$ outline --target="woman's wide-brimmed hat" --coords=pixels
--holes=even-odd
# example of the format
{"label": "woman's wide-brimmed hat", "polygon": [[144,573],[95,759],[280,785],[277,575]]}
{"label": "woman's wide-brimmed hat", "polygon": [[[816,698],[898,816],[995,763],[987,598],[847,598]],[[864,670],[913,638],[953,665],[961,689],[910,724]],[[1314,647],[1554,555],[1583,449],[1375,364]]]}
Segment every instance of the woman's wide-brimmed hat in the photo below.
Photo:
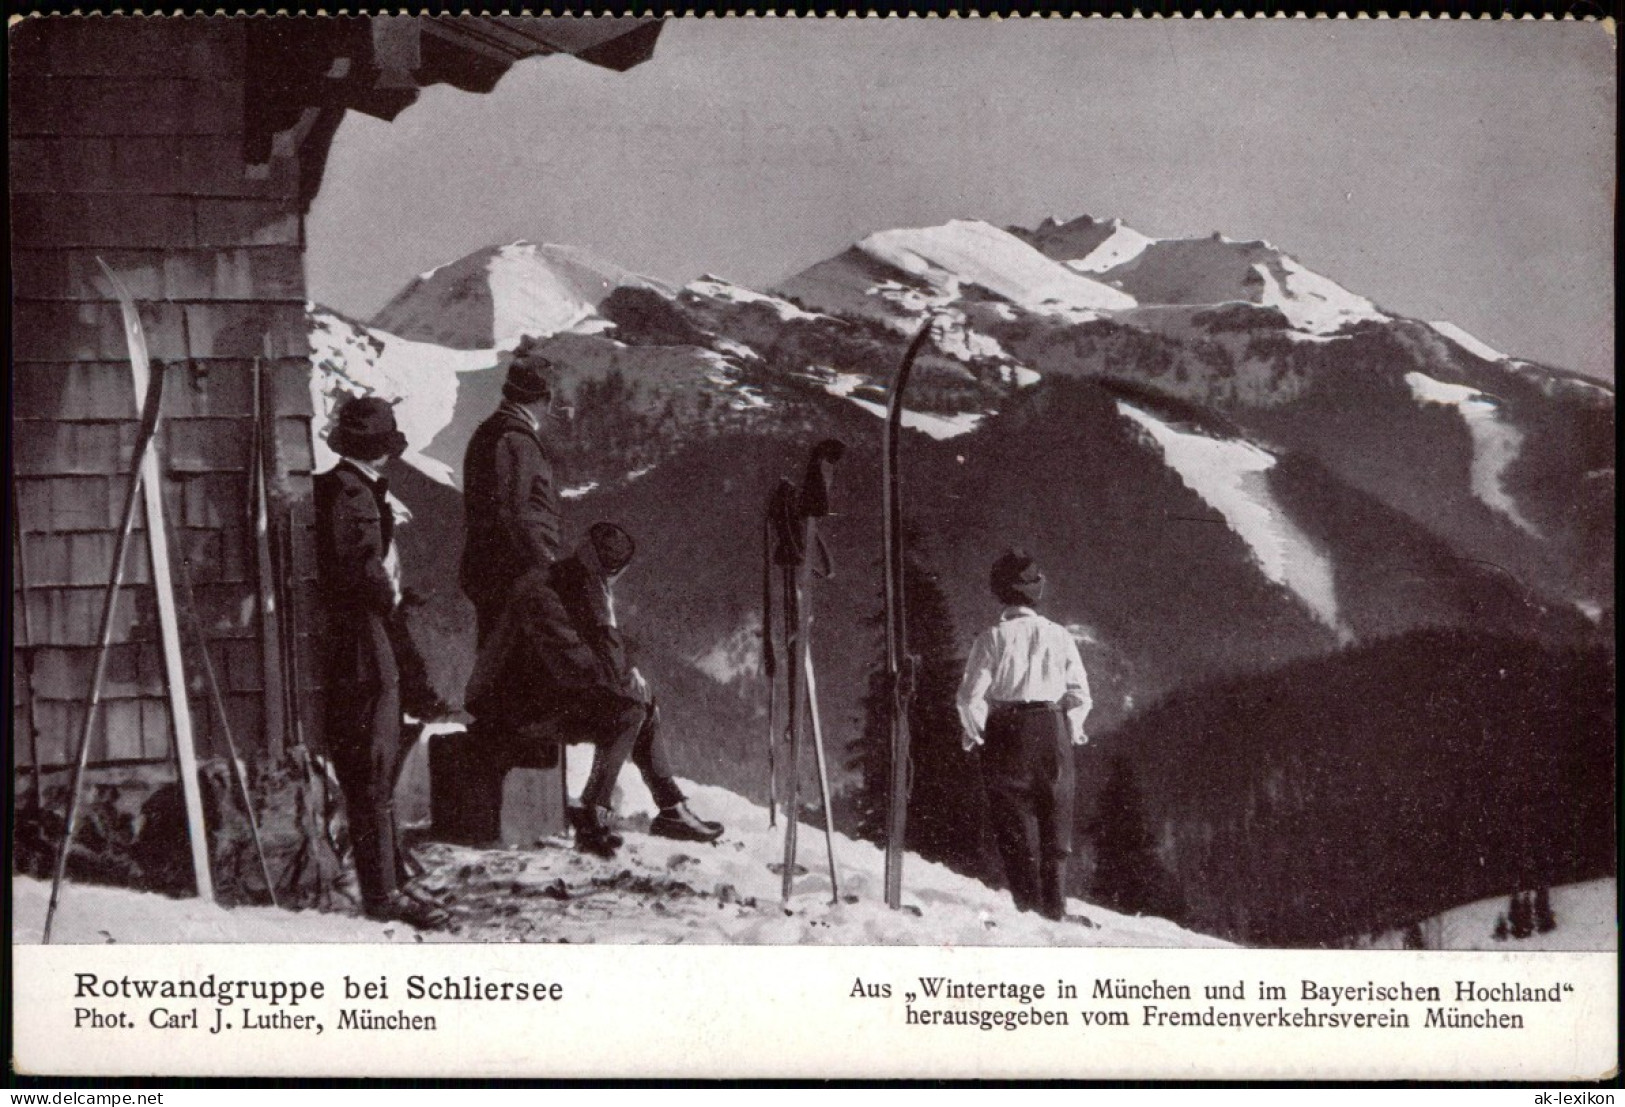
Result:
{"label": "woman's wide-brimmed hat", "polygon": [[328,435],[328,444],[339,455],[363,461],[400,455],[407,448],[407,440],[397,427],[393,407],[380,397],[365,396],[347,400],[338,410],[334,424]]}

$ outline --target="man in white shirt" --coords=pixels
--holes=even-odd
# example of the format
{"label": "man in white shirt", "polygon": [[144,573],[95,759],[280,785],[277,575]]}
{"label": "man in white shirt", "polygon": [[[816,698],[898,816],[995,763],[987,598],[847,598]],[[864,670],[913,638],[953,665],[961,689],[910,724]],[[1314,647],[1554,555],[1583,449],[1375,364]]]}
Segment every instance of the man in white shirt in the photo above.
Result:
{"label": "man in white shirt", "polygon": [[1084,724],[1092,705],[1087,678],[1075,641],[1067,630],[1033,610],[1043,593],[1044,578],[1033,558],[1022,550],[1010,550],[995,562],[990,577],[991,590],[1004,608],[997,623],[977,637],[971,649],[957,699],[966,750],[982,749],[981,765],[995,837],[1016,906],[1057,920],[1065,917],[1067,859],[1071,853],[1075,781],[1073,746],[1087,743]]}

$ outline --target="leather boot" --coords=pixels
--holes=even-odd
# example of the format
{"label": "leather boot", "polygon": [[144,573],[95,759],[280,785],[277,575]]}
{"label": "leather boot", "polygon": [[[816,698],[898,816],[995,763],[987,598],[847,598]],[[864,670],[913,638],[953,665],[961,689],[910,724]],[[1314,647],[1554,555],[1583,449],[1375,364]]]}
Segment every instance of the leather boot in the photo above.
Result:
{"label": "leather boot", "polygon": [[585,805],[568,809],[574,830],[576,849],[604,858],[613,858],[624,840],[613,828],[613,816],[609,809],[593,805]]}

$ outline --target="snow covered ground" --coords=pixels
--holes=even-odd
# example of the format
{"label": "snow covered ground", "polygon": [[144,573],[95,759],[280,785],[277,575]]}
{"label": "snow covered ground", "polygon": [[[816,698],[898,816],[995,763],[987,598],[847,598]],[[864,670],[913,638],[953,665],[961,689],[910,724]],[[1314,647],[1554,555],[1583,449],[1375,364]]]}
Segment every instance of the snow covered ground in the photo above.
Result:
{"label": "snow covered ground", "polygon": [[609,325],[597,312],[598,304],[619,287],[639,287],[668,291],[661,283],[603,260],[576,246],[521,241],[485,248],[421,274],[384,307],[372,321],[378,329],[459,349],[512,349],[524,335],[543,337],[563,332],[590,333]]}
{"label": "snow covered ground", "polygon": [[1155,240],[1123,224],[1121,219],[1110,220],[1111,234],[1084,258],[1067,261],[1065,265],[1079,272],[1097,274],[1124,264],[1143,253]]}
{"label": "snow covered ground", "polygon": [[1502,362],[1508,360],[1507,356],[1457,325],[1446,321],[1429,321],[1428,325],[1441,335],[1481,359],[1492,362]]}
{"label": "snow covered ground", "polygon": [[1387,319],[1370,300],[1350,292],[1333,281],[1304,267],[1284,253],[1274,265],[1258,264],[1253,267],[1263,284],[1263,290],[1258,300],[1260,304],[1279,309],[1295,328],[1315,334],[1328,334],[1351,322]]}
{"label": "snow covered ground", "polygon": [[[231,908],[108,887],[69,885],[63,892],[53,936],[64,943],[534,941],[647,944],[652,943],[986,946],[1222,947],[1223,941],[1181,929],[1167,920],[1119,915],[1074,899],[1068,910],[1090,921],[1053,922],[1013,910],[1008,894],[911,856],[904,869],[904,909],[891,912],[882,901],[883,854],[876,846],[837,835],[834,842],[841,897],[833,903],[824,836],[815,826],[800,826],[799,864],[805,868],[787,905],[780,900],[780,876],[769,868],[782,860],[784,826],[769,828],[767,810],[721,788],[685,784],[693,806],[704,817],[722,820],[729,829],[715,845],[675,842],[643,833],[654,806],[635,771],[623,774],[617,807],[626,823],[626,844],[614,861],[589,857],[554,839],[527,849],[482,850],[431,843],[416,848],[428,871],[423,884],[445,896],[458,928],[455,932],[419,932],[408,926],[340,914],[253,907]],[[25,877],[13,878],[13,941],[38,942],[49,890],[48,883]],[[581,749],[570,756],[572,791],[578,791],[590,760]]]}
{"label": "snow covered ground", "polygon": [[1135,307],[1134,298],[1052,260],[1009,233],[979,221],[956,220],[937,227],[889,230],[872,235],[857,244],[860,251],[944,292],[955,294],[966,284],[977,285],[1038,314],[1092,319],[1099,311]]}
{"label": "snow covered ground", "polygon": [[1121,400],[1117,409],[1142,429],[1183,483],[1223,516],[1230,528],[1247,544],[1265,577],[1291,590],[1322,623],[1343,635],[1347,633],[1339,617],[1331,562],[1325,553],[1293,522],[1271,492],[1265,473],[1277,463],[1273,454],[1249,442],[1181,430]]}
{"label": "snow covered ground", "polygon": [[325,310],[309,304],[311,364],[310,390],[316,420],[313,441],[317,471],[328,469],[338,460],[323,436],[342,397],[374,394],[393,403],[399,428],[409,441],[403,460],[439,482],[456,487],[461,483],[450,465],[423,453],[451,420],[458,400],[458,375],[493,368],[502,356],[495,350],[462,350],[404,338],[378,329],[362,327]]}
{"label": "snow covered ground", "polygon": [[1440,381],[1413,370],[1404,376],[1417,404],[1453,407],[1461,416],[1471,436],[1474,454],[1470,468],[1470,482],[1473,493],[1483,503],[1531,534],[1539,536],[1539,531],[1521,512],[1516,502],[1505,488],[1502,477],[1521,452],[1524,433],[1505,418],[1501,405],[1495,398],[1470,387]]}
{"label": "snow covered ground", "polygon": [[[1511,952],[1566,951],[1610,951],[1618,949],[1617,881],[1613,877],[1549,889],[1556,928],[1544,934],[1535,934],[1523,939],[1494,940],[1496,918],[1508,913],[1510,895],[1488,898],[1448,910],[1420,923],[1425,948]],[[1404,949],[1404,930],[1393,930],[1363,944],[1361,948]]]}
{"label": "snow covered ground", "polygon": [[[534,243],[517,242],[498,249],[486,264],[492,313],[492,344],[499,348],[512,347],[523,335],[547,336],[570,328],[596,314],[597,299],[582,295],[564,271],[547,254],[560,252],[560,247],[550,246],[539,249]],[[599,283],[603,287],[593,290],[600,299],[613,285],[606,278]]]}
{"label": "snow covered ground", "polygon": [[[985,417],[985,413],[967,412],[950,415],[939,415],[904,409],[900,416],[903,427],[916,430],[938,440],[944,440],[974,431]],[[887,408],[883,405],[854,396],[848,398],[851,402],[883,419],[887,417]]]}
{"label": "snow covered ground", "polygon": [[797,320],[814,321],[829,318],[821,314],[806,311],[779,297],[763,294],[707,273],[684,287],[684,291],[700,297],[736,304],[758,304],[765,305],[776,314],[781,321],[787,322]]}

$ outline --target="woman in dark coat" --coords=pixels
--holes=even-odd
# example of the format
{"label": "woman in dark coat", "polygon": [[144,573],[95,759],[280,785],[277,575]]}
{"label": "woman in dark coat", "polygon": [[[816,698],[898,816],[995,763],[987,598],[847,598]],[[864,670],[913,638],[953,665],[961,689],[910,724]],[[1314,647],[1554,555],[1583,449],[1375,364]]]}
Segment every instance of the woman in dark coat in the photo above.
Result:
{"label": "woman in dark coat", "polygon": [[377,919],[399,919],[418,925],[441,925],[447,918],[442,910],[402,892],[394,822],[393,793],[402,751],[400,667],[390,633],[401,591],[391,556],[394,521],[381,468],[406,447],[389,404],[378,398],[364,397],[346,401],[327,440],[342,461],[314,479],[317,566],[325,619],[326,734],[328,750],[344,794],[364,912]]}

